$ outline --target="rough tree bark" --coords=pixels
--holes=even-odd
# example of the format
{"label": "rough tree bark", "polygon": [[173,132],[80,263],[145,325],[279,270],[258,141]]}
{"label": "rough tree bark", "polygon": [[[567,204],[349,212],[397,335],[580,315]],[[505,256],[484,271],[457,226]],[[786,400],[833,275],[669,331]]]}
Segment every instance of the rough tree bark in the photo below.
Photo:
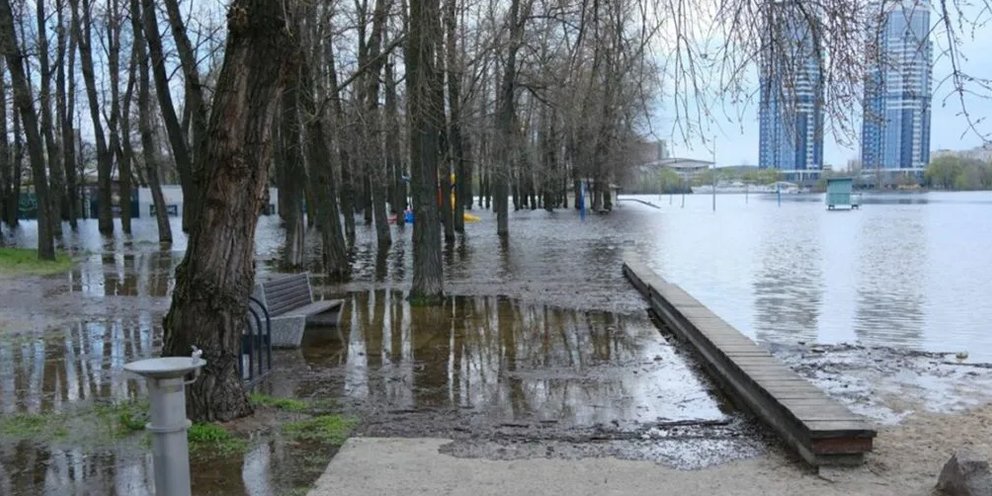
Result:
{"label": "rough tree bark", "polygon": [[436,196],[439,152],[439,136],[441,123],[435,118],[438,111],[443,112],[443,101],[437,102],[437,88],[441,83],[441,77],[434,67],[437,48],[441,34],[435,27],[438,16],[438,0],[425,0],[410,2],[410,16],[406,58],[408,118],[409,122],[411,183],[414,216],[413,237],[413,280],[409,299],[414,304],[439,304],[443,302],[443,270],[441,252],[441,235]]}
{"label": "rough tree bark", "polygon": [[201,348],[207,363],[199,379],[187,389],[188,413],[192,419],[200,421],[228,420],[250,414],[252,409],[238,373],[243,318],[254,281],[254,239],[258,216],[265,205],[271,147],[271,129],[279,94],[290,71],[299,69],[292,64],[294,38],[289,32],[283,3],[275,0],[235,0],[228,10],[228,33],[223,64],[218,79],[207,135],[207,146],[199,164],[212,164],[206,171],[201,206],[195,223],[191,227],[187,253],[177,270],[172,305],[164,323],[165,333],[163,354],[171,356],[190,355],[192,345]]}
{"label": "rough tree bark", "polygon": [[160,164],[157,158],[152,119],[152,105],[150,95],[150,81],[147,49],[142,30],[140,0],[130,0],[132,30],[134,34],[134,42],[135,62],[137,65],[138,91],[139,130],[143,158],[148,184],[156,211],[155,215],[157,224],[160,244],[172,244],[171,226],[169,222],[167,208],[162,191],[159,172]]}
{"label": "rough tree bark", "polygon": [[159,33],[155,9],[155,0],[142,0],[143,28],[144,36],[151,59],[152,73],[162,118],[173,154],[183,193],[183,231],[191,231],[191,220],[197,218],[201,189],[197,184],[193,173],[194,169],[189,147],[174,108],[165,65],[165,60],[161,37]]}
{"label": "rough tree bark", "polygon": [[83,7],[80,13],[79,0],[69,0],[72,12],[72,30],[79,50],[81,66],[93,127],[94,140],[96,144],[98,165],[98,223],[99,231],[104,234],[113,234],[112,194],[111,189],[112,156],[105,137],[100,115],[100,104],[98,99],[91,45],[91,29],[92,25],[89,0],[83,0]]}
{"label": "rough tree bark", "polygon": [[16,38],[13,15],[9,0],[0,0],[0,49],[4,54],[10,74],[15,103],[18,108],[25,133],[37,200],[38,218],[38,257],[42,260],[55,260],[53,233],[51,229],[50,209],[51,201],[49,193],[42,139],[39,130],[38,118],[33,102],[28,79],[23,66],[25,57],[18,47]]}

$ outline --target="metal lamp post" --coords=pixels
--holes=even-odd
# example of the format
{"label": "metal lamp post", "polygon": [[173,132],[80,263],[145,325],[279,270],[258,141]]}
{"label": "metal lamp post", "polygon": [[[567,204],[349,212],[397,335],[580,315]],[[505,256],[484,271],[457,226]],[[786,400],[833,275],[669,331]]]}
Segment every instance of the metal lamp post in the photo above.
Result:
{"label": "metal lamp post", "polygon": [[[197,351],[192,357],[167,357],[147,359],[129,363],[124,366],[125,370],[144,377],[148,382],[151,411],[151,420],[145,427],[152,434],[152,445],[155,488],[156,494],[163,496],[191,496],[191,490],[187,432],[191,422],[186,418],[185,385],[195,381],[201,367],[206,366],[206,361],[200,358]],[[192,372],[195,377],[188,382],[185,377]]]}

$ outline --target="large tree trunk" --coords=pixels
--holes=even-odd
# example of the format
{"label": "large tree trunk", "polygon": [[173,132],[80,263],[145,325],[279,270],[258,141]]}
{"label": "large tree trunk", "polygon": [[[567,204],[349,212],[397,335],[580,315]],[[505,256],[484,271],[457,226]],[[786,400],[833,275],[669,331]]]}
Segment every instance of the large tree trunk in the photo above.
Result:
{"label": "large tree trunk", "polygon": [[100,104],[98,100],[91,46],[91,21],[89,0],[83,0],[83,8],[81,13],[79,7],[79,0],[69,0],[72,8],[72,30],[78,45],[80,56],[81,66],[93,127],[94,142],[96,142],[98,166],[98,221],[99,231],[104,234],[113,234],[112,187],[111,179],[112,165],[111,152],[107,145],[100,114]]}
{"label": "large tree trunk", "polygon": [[162,117],[183,191],[183,231],[191,231],[191,221],[197,218],[197,212],[201,199],[200,188],[196,180],[190,150],[178,118],[172,101],[161,38],[159,33],[155,10],[155,0],[142,0],[143,30],[151,59],[152,73]]}
{"label": "large tree trunk", "polygon": [[51,229],[50,209],[51,201],[48,188],[42,139],[39,132],[38,119],[34,106],[29,84],[24,68],[24,56],[18,47],[15,33],[14,20],[9,0],[0,0],[0,48],[3,52],[10,72],[15,102],[20,111],[20,115],[25,132],[37,199],[38,219],[38,255],[40,260],[55,260],[53,233]]}
{"label": "large tree trunk", "polygon": [[161,188],[160,175],[160,164],[157,159],[156,146],[154,138],[154,127],[152,123],[152,105],[150,95],[150,81],[147,49],[142,31],[140,0],[130,0],[132,29],[135,34],[134,39],[134,50],[137,64],[138,86],[139,131],[146,174],[154,206],[160,245],[172,244],[172,234],[168,216],[167,208]]}
{"label": "large tree trunk", "polygon": [[45,143],[50,179],[50,203],[48,207],[51,214],[50,222],[53,233],[60,230],[60,219],[64,217],[63,207],[64,191],[64,180],[61,162],[61,152],[53,130],[51,94],[51,73],[49,59],[49,51],[47,21],[47,15],[45,9],[45,0],[36,0],[36,11],[38,31],[37,36],[38,41],[37,48],[40,78],[39,102],[40,106],[40,131]]}
{"label": "large tree trunk", "polygon": [[338,189],[332,163],[332,152],[324,128],[324,106],[319,106],[315,100],[317,83],[310,66],[304,69],[303,73],[308,86],[304,94],[304,101],[308,118],[305,126],[308,162],[314,183],[316,203],[311,206],[310,214],[316,217],[316,223],[321,235],[322,245],[322,259],[325,273],[331,281],[344,281],[350,276],[350,270],[345,239],[342,235],[341,217],[337,197]]}
{"label": "large tree trunk", "polygon": [[223,64],[216,87],[205,154],[198,159],[206,172],[201,207],[190,233],[188,250],[177,271],[172,306],[165,319],[164,356],[188,356],[192,346],[200,347],[207,362],[199,379],[187,389],[188,412],[192,419],[199,421],[228,420],[250,414],[252,409],[238,373],[242,329],[247,301],[254,283],[254,239],[258,216],[265,205],[271,145],[271,128],[279,94],[289,71],[299,69],[290,65],[294,37],[289,33],[283,3],[271,0],[235,0],[228,11],[229,31]]}
{"label": "large tree trunk", "polygon": [[441,252],[441,236],[437,202],[437,181],[439,150],[438,140],[441,123],[435,118],[443,110],[443,101],[437,101],[437,88],[441,83],[441,78],[434,66],[435,56],[441,33],[436,27],[438,16],[438,0],[424,0],[410,2],[410,23],[407,41],[406,69],[407,73],[407,92],[411,163],[411,180],[414,217],[413,236],[413,281],[409,297],[411,302],[419,304],[440,304],[443,300],[443,270]]}
{"label": "large tree trunk", "polygon": [[[65,178],[65,191],[63,215],[63,220],[68,220],[72,229],[76,229],[79,212],[78,190],[75,167],[75,140],[73,136],[72,118],[74,111],[69,103],[74,97],[67,94],[66,77],[66,63],[70,65],[69,78],[75,78],[73,73],[75,52],[75,41],[66,36],[64,13],[64,1],[56,2],[58,28],[57,33],[57,50],[58,54],[56,72],[56,112],[63,152],[63,163],[58,166],[62,168]],[[67,51],[67,40],[69,47]]]}

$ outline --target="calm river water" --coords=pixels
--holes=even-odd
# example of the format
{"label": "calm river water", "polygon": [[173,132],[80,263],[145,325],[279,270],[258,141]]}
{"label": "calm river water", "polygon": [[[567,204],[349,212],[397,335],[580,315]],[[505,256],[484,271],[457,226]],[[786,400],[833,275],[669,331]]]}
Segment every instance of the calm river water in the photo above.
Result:
{"label": "calm river water", "polygon": [[624,201],[631,209],[646,210],[653,219],[644,235],[650,239],[639,249],[663,276],[680,285],[729,322],[760,342],[852,342],[938,351],[968,351],[973,360],[992,361],[992,192],[966,193],[895,194],[867,196],[861,211],[827,212],[820,195],[785,196],[780,206],[774,196],[717,195],[717,212],[712,211],[712,196],[688,195],[683,209],[680,197],[636,197],[656,204],[660,210]]}

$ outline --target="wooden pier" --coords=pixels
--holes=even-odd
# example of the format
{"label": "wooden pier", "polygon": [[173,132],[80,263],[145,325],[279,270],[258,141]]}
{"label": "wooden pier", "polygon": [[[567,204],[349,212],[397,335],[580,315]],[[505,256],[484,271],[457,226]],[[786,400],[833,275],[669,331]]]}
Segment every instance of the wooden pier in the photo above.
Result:
{"label": "wooden pier", "polygon": [[691,344],[709,371],[736,403],[750,410],[813,466],[861,464],[865,452],[871,451],[876,432],[870,424],[796,374],[769,353],[720,318],[681,288],[666,281],[641,262],[628,257],[623,266],[624,274],[648,300],[651,308],[668,328]]}

